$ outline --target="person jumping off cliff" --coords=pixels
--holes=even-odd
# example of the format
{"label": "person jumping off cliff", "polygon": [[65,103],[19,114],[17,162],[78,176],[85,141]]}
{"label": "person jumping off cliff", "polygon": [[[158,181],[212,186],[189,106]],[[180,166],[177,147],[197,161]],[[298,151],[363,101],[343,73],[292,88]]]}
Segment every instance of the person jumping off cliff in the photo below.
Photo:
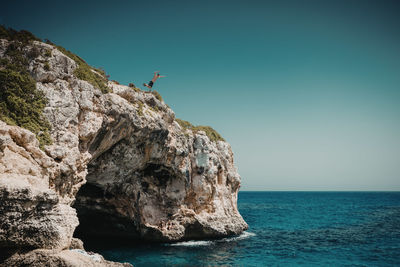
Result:
{"label": "person jumping off cliff", "polygon": [[147,87],[151,90],[154,83],[157,79],[162,78],[167,76],[163,76],[159,74],[159,71],[156,71],[156,73],[155,71],[152,79],[148,84],[144,83],[143,85],[146,87]]}

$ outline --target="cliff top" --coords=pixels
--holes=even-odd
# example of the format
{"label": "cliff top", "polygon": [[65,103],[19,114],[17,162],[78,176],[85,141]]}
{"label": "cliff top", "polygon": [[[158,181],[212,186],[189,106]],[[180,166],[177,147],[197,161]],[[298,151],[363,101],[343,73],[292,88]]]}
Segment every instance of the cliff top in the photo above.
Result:
{"label": "cliff top", "polygon": [[[143,91],[132,83],[128,86],[122,85],[116,81],[109,81],[109,77],[103,69],[90,66],[85,60],[68,50],[47,40],[42,40],[26,30],[17,31],[0,25],[0,74],[1,87],[0,98],[0,119],[11,125],[16,125],[27,129],[35,133],[40,143],[41,148],[52,143],[50,135],[51,125],[42,115],[48,100],[41,91],[37,89],[36,82],[50,82],[54,80],[49,73],[53,71],[51,62],[55,50],[70,58],[74,63],[74,69],[72,73],[76,78],[86,81],[103,94],[115,93],[129,101],[137,103],[139,114],[143,115],[143,111],[145,95],[152,94],[157,100],[158,104],[150,103],[149,108],[156,112],[170,108],[164,103],[160,94],[156,91]],[[225,141],[219,133],[209,126],[195,126],[186,121],[175,118],[184,132],[190,131],[194,134],[203,131],[212,142]],[[36,68],[42,68],[45,79],[39,79]],[[33,61],[35,66],[31,66]]]}

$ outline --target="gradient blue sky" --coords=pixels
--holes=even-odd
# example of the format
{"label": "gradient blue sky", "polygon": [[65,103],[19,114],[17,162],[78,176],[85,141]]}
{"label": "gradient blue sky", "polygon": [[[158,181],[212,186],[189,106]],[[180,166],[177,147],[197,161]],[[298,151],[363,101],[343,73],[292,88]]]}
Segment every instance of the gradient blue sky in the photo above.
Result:
{"label": "gradient blue sky", "polygon": [[195,124],[210,125],[221,133],[232,146],[242,180],[242,190],[400,190],[400,1],[217,1],[26,1],[16,0],[1,4],[0,23],[18,29],[27,29],[39,37],[48,39],[76,53],[94,67],[103,67],[111,78],[125,84],[133,82],[138,86],[150,79],[153,71],[158,70],[169,76],[156,82],[155,87],[179,117]]}

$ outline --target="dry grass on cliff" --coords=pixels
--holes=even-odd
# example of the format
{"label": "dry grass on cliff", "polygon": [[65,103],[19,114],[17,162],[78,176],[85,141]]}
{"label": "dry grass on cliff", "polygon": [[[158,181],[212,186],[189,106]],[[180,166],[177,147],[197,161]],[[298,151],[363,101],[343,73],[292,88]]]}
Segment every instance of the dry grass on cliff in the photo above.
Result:
{"label": "dry grass on cliff", "polygon": [[211,141],[215,142],[220,141],[225,141],[225,139],[215,130],[212,127],[208,126],[195,126],[190,123],[190,122],[176,118],[177,119],[175,119],[184,130],[188,129],[192,131],[193,133],[197,133],[199,131],[204,131]]}
{"label": "dry grass on cliff", "polygon": [[105,72],[103,69],[91,67],[80,57],[68,50],[62,47],[55,44],[48,40],[46,40],[46,44],[47,43],[55,47],[64,54],[76,62],[78,66],[74,71],[74,75],[78,78],[86,81],[93,85],[94,87],[99,88],[101,92],[105,94],[111,91],[110,90],[107,85],[108,80]]}
{"label": "dry grass on cliff", "polygon": [[160,92],[158,92],[154,90],[155,91],[151,91],[151,95],[152,94],[161,102],[163,102],[163,98],[162,97],[159,93]]}

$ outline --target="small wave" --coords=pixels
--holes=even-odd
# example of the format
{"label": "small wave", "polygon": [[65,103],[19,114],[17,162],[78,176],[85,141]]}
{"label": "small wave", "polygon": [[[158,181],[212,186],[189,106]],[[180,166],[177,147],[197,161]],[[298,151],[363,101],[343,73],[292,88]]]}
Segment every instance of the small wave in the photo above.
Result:
{"label": "small wave", "polygon": [[246,232],[244,232],[238,236],[230,237],[222,239],[221,241],[228,242],[241,240],[251,237],[256,236],[256,234],[255,233],[244,231]]}
{"label": "small wave", "polygon": [[195,246],[207,246],[212,244],[214,242],[212,241],[183,241],[185,242],[180,242],[172,244],[169,245],[172,246],[186,246],[190,247]]}
{"label": "small wave", "polygon": [[189,247],[204,246],[208,246],[216,243],[225,242],[229,242],[241,240],[251,237],[256,236],[256,234],[254,233],[248,232],[244,232],[238,236],[231,237],[225,238],[219,240],[215,240],[211,241],[212,240],[206,241],[185,241],[172,244],[169,245],[171,246],[184,246]]}
{"label": "small wave", "polygon": [[251,232],[246,232],[246,231],[244,232],[240,235],[236,237],[233,237],[234,240],[240,240],[255,236],[256,236],[256,234]]}

